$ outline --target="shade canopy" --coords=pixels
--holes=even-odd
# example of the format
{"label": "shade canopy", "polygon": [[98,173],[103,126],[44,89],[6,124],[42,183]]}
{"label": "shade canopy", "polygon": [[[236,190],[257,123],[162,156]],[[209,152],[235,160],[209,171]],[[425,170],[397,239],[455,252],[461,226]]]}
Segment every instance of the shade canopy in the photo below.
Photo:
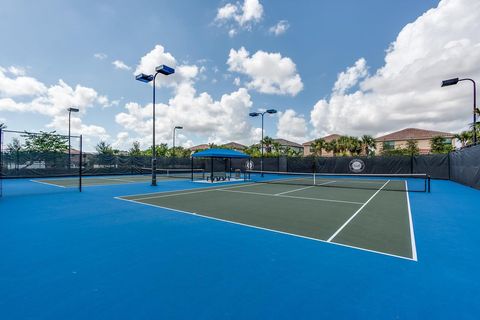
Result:
{"label": "shade canopy", "polygon": [[199,152],[193,154],[192,157],[199,158],[250,158],[247,154],[237,151],[229,149],[208,149],[203,151]]}

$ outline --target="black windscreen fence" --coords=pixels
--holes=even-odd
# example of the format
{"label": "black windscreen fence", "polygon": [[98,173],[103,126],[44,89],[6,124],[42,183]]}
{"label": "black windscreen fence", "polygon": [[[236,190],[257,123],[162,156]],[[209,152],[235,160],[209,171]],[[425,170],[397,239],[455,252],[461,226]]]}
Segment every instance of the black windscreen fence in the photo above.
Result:
{"label": "black windscreen fence", "polygon": [[[2,178],[26,178],[49,177],[60,177],[79,176],[82,155],[81,140],[81,136],[68,136],[49,133],[39,133],[5,130],[0,130],[0,172]],[[70,139],[70,148],[68,147]]]}
{"label": "black windscreen fence", "polygon": [[480,145],[469,147],[461,150],[450,153],[450,179],[459,183],[479,189],[480,189]]}
{"label": "black windscreen fence", "polygon": [[[244,172],[248,170],[258,170],[282,172],[329,173],[347,174],[351,173],[374,174],[426,174],[435,179],[449,179],[476,188],[480,188],[480,144],[446,154],[436,154],[412,156],[335,157],[288,157],[284,156],[274,157],[265,157],[262,164],[262,158],[234,159],[201,159],[186,157],[157,157],[157,167],[161,169],[201,169],[207,172]],[[34,133],[0,130],[1,134],[0,159],[0,178],[4,179],[13,178],[70,177],[79,176],[80,164],[83,176],[108,175],[130,175],[141,174],[151,167],[151,156],[136,156],[86,153],[81,153],[80,137],[71,136],[70,149],[64,147],[68,142],[68,136],[54,135],[57,139],[56,143],[63,144],[63,148],[56,151],[43,151],[37,147],[42,145],[41,133]]]}

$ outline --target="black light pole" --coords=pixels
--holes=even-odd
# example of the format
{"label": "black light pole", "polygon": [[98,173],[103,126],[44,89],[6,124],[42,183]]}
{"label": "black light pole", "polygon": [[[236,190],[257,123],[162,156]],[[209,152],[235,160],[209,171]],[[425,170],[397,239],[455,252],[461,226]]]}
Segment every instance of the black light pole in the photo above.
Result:
{"label": "black light pole", "polygon": [[152,115],[153,119],[152,132],[153,130],[152,143],[152,179],[151,186],[157,186],[156,179],[156,175],[157,163],[156,154],[155,131],[155,103],[156,105],[155,98],[155,81],[158,74],[160,73],[167,76],[173,74],[175,70],[165,65],[161,65],[155,68],[155,72],[156,71],[154,75],[149,75],[141,73],[134,78],[139,81],[147,83],[153,81],[153,104],[152,108],[153,110]]}
{"label": "black light pole", "polygon": [[173,150],[173,156],[175,156],[175,134],[177,129],[183,129],[183,127],[181,126],[175,126],[173,130],[173,147],[172,152]]}
{"label": "black light pole", "polygon": [[277,113],[277,110],[273,109],[269,109],[263,112],[253,112],[249,113],[249,116],[254,117],[261,116],[262,120],[262,129],[261,148],[261,175],[263,178],[264,174],[263,172],[264,152],[263,148],[264,132],[264,116],[267,112],[269,114],[273,114]]}
{"label": "black light pole", "polygon": [[475,145],[477,141],[476,126],[477,123],[476,116],[477,109],[476,104],[476,84],[474,80],[470,78],[464,78],[462,79],[456,78],[446,80],[442,81],[442,87],[454,85],[461,81],[471,81],[473,84],[473,145]]}
{"label": "black light pole", "polygon": [[71,107],[67,109],[69,115],[68,118],[68,142],[69,146],[68,159],[68,169],[72,168],[71,167],[71,113],[74,112],[79,112],[79,110],[80,109]]}

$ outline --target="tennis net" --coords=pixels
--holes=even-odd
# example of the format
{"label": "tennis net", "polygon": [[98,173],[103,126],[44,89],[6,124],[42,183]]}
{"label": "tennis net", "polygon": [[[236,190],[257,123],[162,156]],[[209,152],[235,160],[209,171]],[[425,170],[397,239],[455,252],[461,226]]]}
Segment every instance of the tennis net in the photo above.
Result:
{"label": "tennis net", "polygon": [[426,174],[342,174],[316,173],[279,172],[269,171],[255,171],[249,170],[245,176],[245,180],[258,183],[279,184],[306,186],[313,186],[335,188],[348,188],[357,189],[380,190],[418,192],[430,192],[430,177]]}
{"label": "tennis net", "polygon": [[[161,178],[163,177],[168,178],[172,178],[191,179],[193,175],[193,179],[205,179],[205,169],[174,169],[164,168],[156,169],[156,173],[157,177]],[[141,172],[144,175],[152,175],[152,168],[142,168]]]}

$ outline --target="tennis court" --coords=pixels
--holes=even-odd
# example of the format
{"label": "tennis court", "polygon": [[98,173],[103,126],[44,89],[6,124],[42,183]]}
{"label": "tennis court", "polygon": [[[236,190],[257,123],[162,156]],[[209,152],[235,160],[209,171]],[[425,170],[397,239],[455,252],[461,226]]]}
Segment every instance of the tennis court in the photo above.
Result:
{"label": "tennis court", "polygon": [[413,223],[410,208],[408,188],[423,184],[414,178],[408,179],[394,176],[389,179],[382,177],[369,178],[346,176],[317,177],[292,174],[268,174],[264,177],[253,172],[250,182],[240,184],[188,190],[118,197],[118,199],[175,211],[179,213],[185,213],[242,225],[355,248],[412,260],[417,260]]}

